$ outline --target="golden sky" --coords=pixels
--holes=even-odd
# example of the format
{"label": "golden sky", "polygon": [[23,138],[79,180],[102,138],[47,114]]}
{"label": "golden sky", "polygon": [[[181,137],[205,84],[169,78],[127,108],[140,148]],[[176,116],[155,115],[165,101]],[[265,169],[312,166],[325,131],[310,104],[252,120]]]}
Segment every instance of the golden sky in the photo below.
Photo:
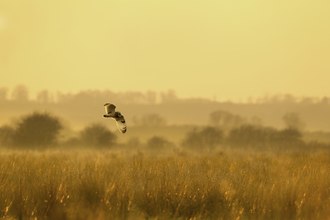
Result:
{"label": "golden sky", "polygon": [[14,88],[18,84],[26,84],[32,93],[46,89],[51,91],[74,92],[85,89],[109,89],[115,91],[166,91],[171,88],[176,91],[179,97],[201,97],[212,98],[216,96],[218,100],[236,100],[262,96],[266,94],[289,93],[298,96],[330,96],[330,1],[322,0],[266,0],[100,0],[22,0],[10,1],[0,0],[0,87]]}

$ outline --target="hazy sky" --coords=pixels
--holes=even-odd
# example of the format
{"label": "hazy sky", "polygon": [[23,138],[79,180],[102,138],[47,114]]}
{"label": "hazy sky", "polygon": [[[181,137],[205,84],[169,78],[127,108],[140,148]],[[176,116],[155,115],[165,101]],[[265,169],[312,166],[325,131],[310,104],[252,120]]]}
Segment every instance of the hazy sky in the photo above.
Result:
{"label": "hazy sky", "polygon": [[330,1],[280,0],[110,0],[22,0],[10,1],[0,0],[0,87],[12,88],[19,84],[26,84],[32,93],[45,89],[52,91],[75,92],[85,89],[109,89],[115,91],[142,91],[153,90],[157,91],[176,90],[179,97],[204,97],[211,98],[215,95],[218,100],[231,100],[246,99],[250,96],[259,97],[266,94],[289,93],[298,96],[330,96]]}

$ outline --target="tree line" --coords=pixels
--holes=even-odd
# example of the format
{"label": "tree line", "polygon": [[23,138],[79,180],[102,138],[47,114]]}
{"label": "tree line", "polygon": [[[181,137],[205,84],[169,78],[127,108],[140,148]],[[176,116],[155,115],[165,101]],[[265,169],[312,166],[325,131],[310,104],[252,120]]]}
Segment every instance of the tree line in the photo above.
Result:
{"label": "tree line", "polygon": [[58,103],[58,104],[72,102],[89,101],[106,99],[106,100],[110,99],[114,102],[124,104],[154,104],[158,102],[166,103],[169,102],[174,102],[179,100],[174,90],[169,90],[166,92],[162,92],[158,93],[150,90],[145,92],[132,91],[120,92],[115,92],[108,90],[84,90],[74,94],[70,93],[57,92],[56,94],[52,93],[48,90],[44,90],[37,92],[35,100],[30,100],[30,93],[28,88],[24,85],[18,85],[10,92],[9,88],[3,87],[0,88],[0,102],[6,101],[21,102],[35,102],[43,104]]}
{"label": "tree line", "polygon": [[[209,125],[196,127],[187,133],[179,145],[183,149],[201,152],[212,152],[224,146],[234,148],[264,149],[275,148],[288,148],[297,147],[301,149],[308,146],[302,140],[302,131],[304,124],[297,113],[288,113],[283,116],[283,120],[286,126],[284,129],[277,129],[270,127],[263,126],[260,120],[253,118],[249,120],[240,116],[221,110],[211,112]],[[90,124],[82,129],[76,136],[65,140],[61,140],[65,126],[60,118],[48,112],[33,112],[33,113],[22,116],[12,126],[6,125],[0,127],[0,146],[8,149],[23,150],[40,150],[64,148],[85,147],[92,149],[111,149],[118,146],[117,139],[117,135],[109,130],[105,125],[95,123]],[[156,151],[161,151],[178,148],[177,145],[164,137],[158,136],[152,136],[145,144],[141,144],[139,138],[134,138],[128,141],[123,147],[128,147],[143,148],[147,150]],[[143,126],[149,126],[153,127],[162,126],[166,126],[165,121],[167,121],[157,114],[150,114],[149,117],[145,116],[138,119]]]}
{"label": "tree line", "polygon": [[[88,101],[107,99],[111,98],[114,102],[124,104],[147,104],[189,102],[217,102],[213,99],[201,98],[191,98],[187,99],[179,98],[174,90],[170,90],[163,92],[148,91],[144,92],[135,91],[117,92],[109,90],[83,90],[74,94],[70,93],[56,92],[55,94],[47,90],[38,91],[34,100],[30,100],[30,93],[28,87],[24,85],[18,85],[10,91],[7,87],[0,87],[0,102],[8,101],[27,102],[35,102],[43,104],[56,103],[80,102],[81,100]],[[257,104],[330,104],[330,98],[326,96],[321,98],[315,97],[296,97],[290,94],[276,94],[274,95],[266,95],[262,97],[256,98],[249,97],[246,102],[248,104],[252,103]]]}

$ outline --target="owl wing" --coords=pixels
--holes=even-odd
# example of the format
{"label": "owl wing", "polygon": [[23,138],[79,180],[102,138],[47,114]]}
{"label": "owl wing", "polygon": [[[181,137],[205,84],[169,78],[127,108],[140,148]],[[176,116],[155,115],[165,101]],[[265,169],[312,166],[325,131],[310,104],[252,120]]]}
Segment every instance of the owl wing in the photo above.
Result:
{"label": "owl wing", "polygon": [[121,116],[115,119],[116,120],[117,128],[118,128],[120,132],[125,133],[127,130],[127,128],[125,120],[123,116],[121,114]]}
{"label": "owl wing", "polygon": [[112,104],[108,103],[107,103],[103,106],[105,106],[105,110],[106,114],[109,114],[115,112],[115,110],[116,106]]}

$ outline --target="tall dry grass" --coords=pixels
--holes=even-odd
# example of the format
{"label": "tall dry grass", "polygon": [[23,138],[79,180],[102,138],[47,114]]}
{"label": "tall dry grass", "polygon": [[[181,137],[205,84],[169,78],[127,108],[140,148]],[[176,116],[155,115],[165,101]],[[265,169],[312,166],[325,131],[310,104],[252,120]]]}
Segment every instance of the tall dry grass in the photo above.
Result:
{"label": "tall dry grass", "polygon": [[244,155],[219,154],[215,155],[191,155],[151,156],[140,154],[133,156],[121,156],[105,152],[101,153],[91,152],[34,153],[6,153],[0,155],[0,217],[8,219],[164,219],[330,219],[330,180],[329,176],[330,160],[330,154],[318,154],[286,153],[274,155],[260,155],[256,154]]}

